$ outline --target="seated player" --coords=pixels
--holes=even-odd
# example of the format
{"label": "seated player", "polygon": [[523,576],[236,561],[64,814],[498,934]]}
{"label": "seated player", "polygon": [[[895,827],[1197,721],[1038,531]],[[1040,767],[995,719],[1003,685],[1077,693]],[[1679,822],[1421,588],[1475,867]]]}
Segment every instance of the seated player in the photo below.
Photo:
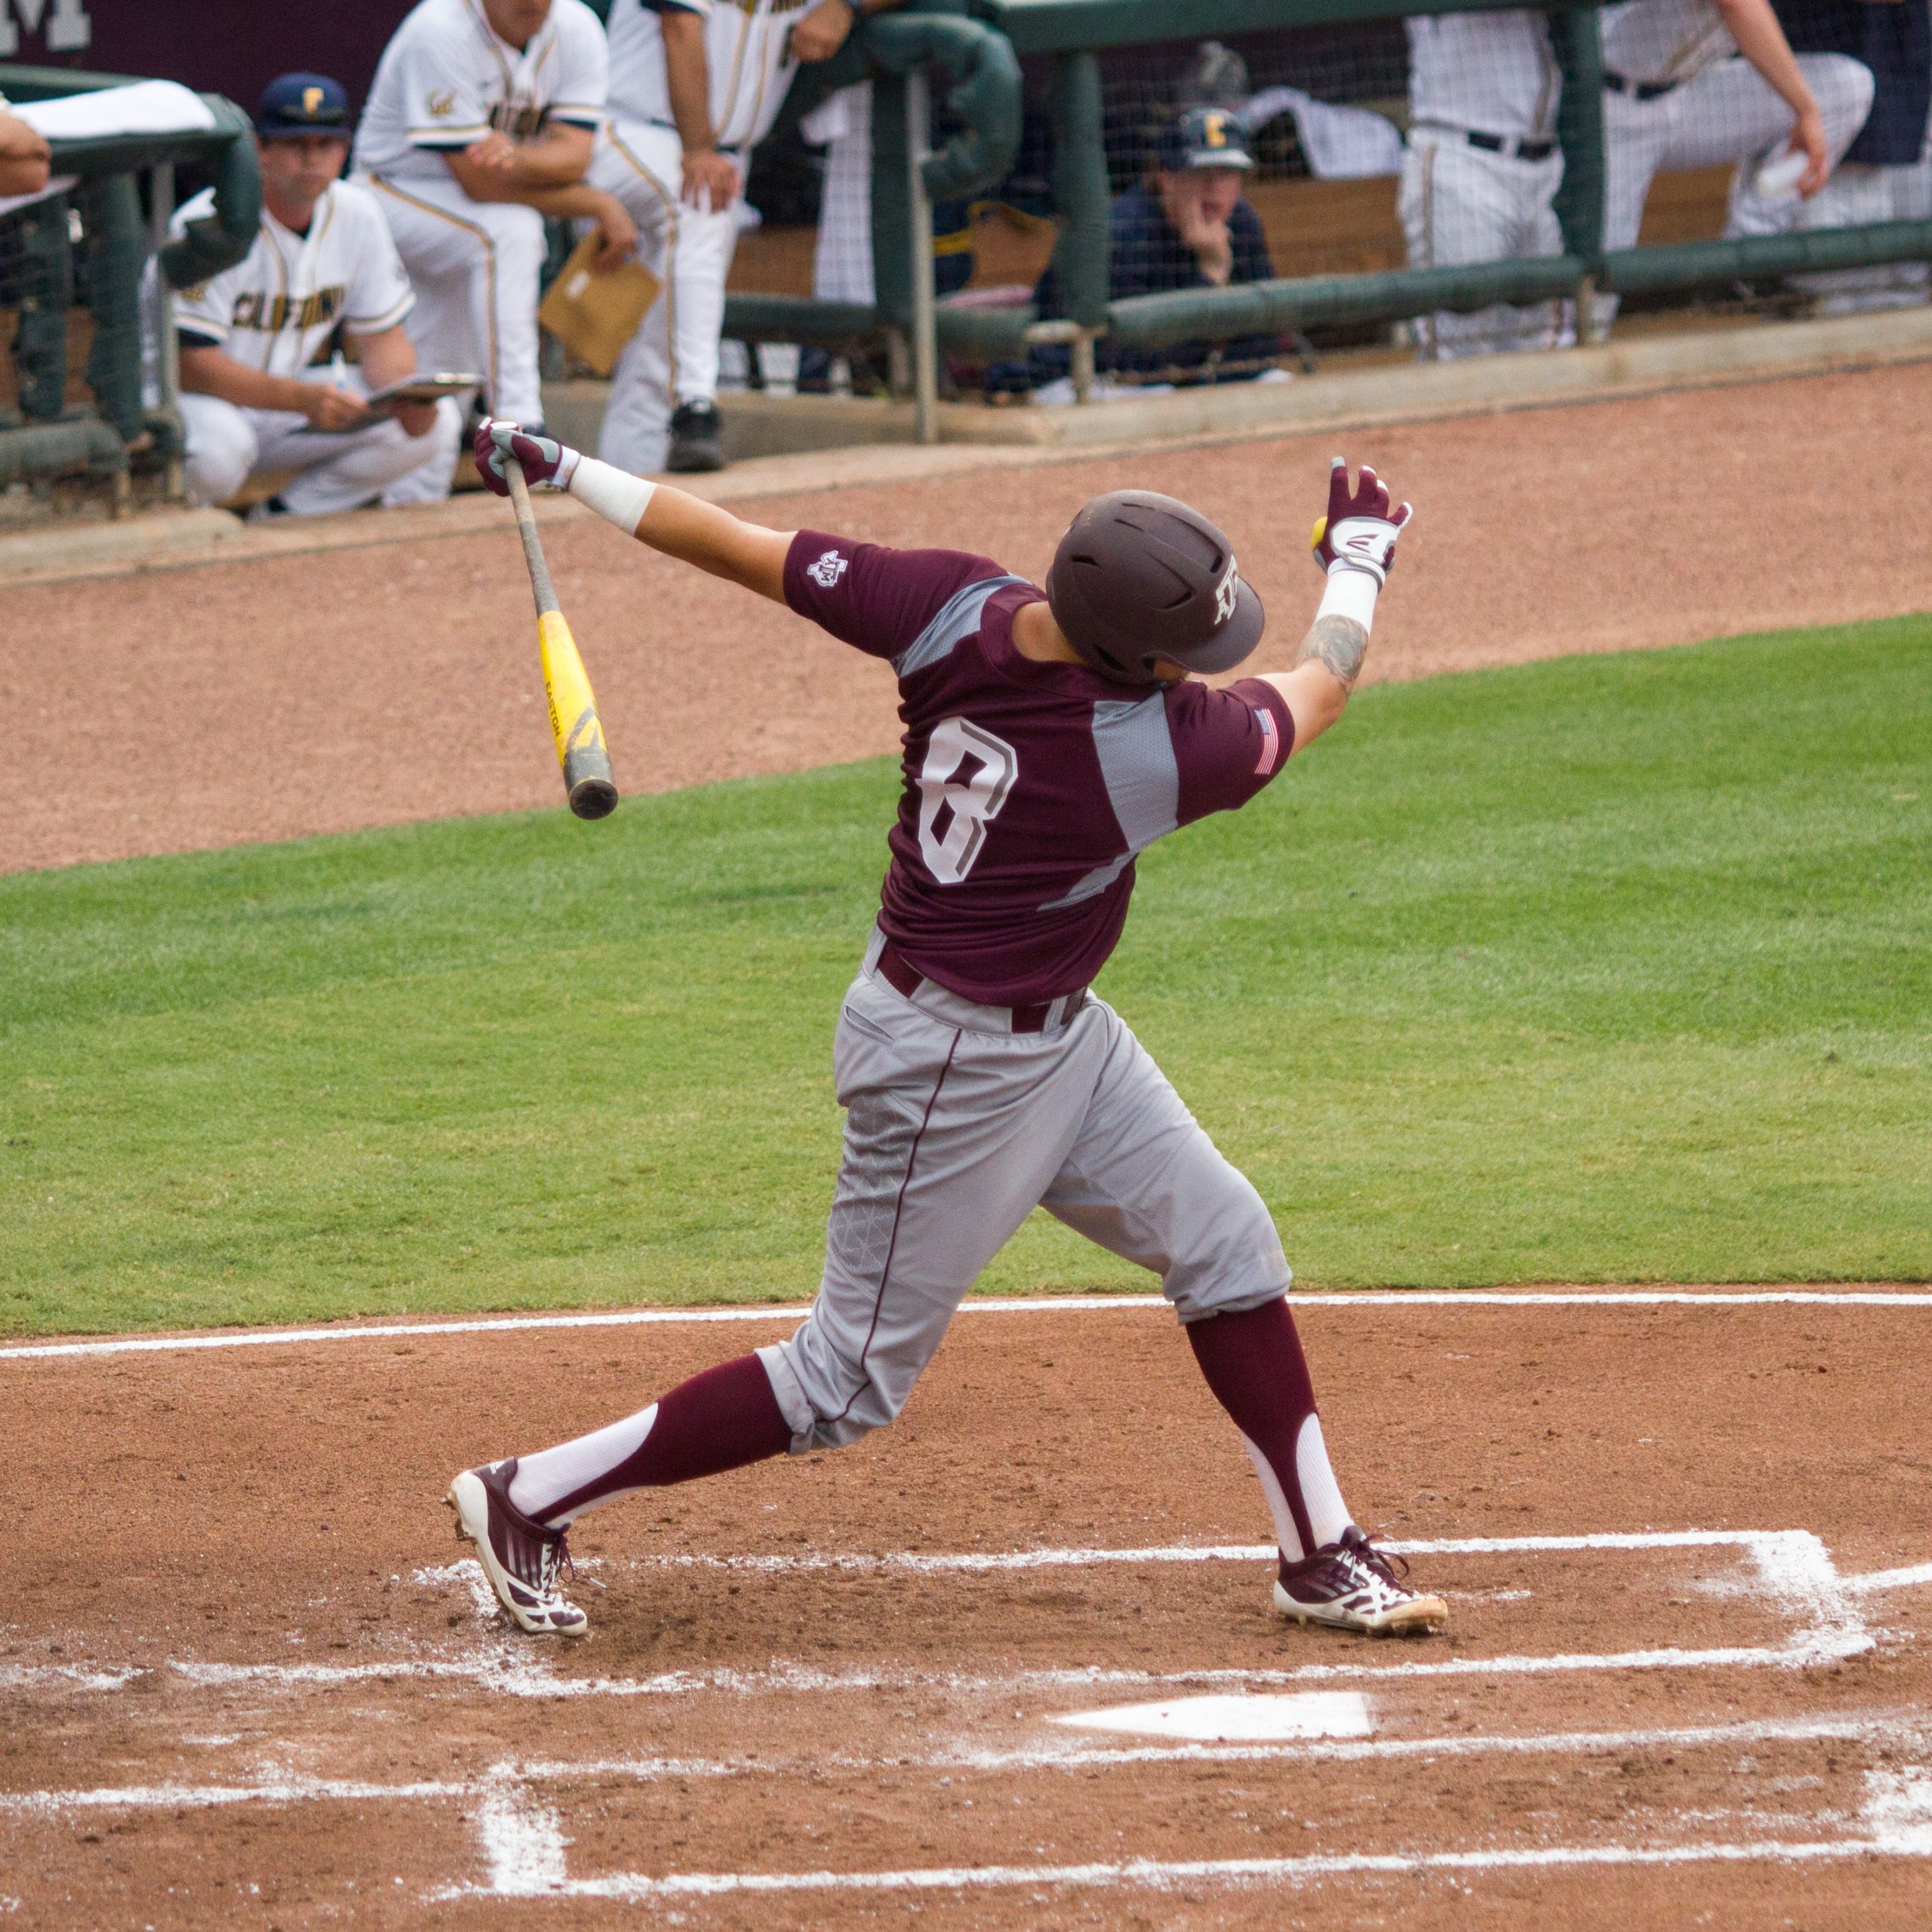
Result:
{"label": "seated player", "polygon": [[[1183,111],[1162,134],[1156,165],[1143,182],[1115,198],[1110,214],[1109,300],[1173,291],[1211,288],[1272,279],[1273,272],[1260,220],[1242,194],[1243,178],[1254,163],[1241,125],[1232,115],[1217,109],[1195,106]],[[1202,338],[1146,350],[1120,349],[1103,338],[1097,346],[1097,368],[1164,381],[1209,383],[1251,380],[1275,361],[1281,343],[1274,334],[1253,334],[1223,339]],[[1035,350],[1030,367],[1035,384],[1066,374],[1069,358],[1064,347]],[[1035,300],[1043,319],[1064,313],[1057,271],[1050,265],[1035,291]]]}
{"label": "seated player", "polygon": [[0,94],[0,198],[38,194],[48,186],[51,151],[47,140],[26,122],[6,111],[8,105],[5,94]]}
{"label": "seated player", "polygon": [[[1409,18],[1411,122],[1398,203],[1411,268],[1423,269],[1562,254],[1564,240],[1553,205],[1564,165],[1555,131],[1561,83],[1544,16],[1529,12],[1481,12]],[[1561,305],[1554,301],[1525,306],[1500,304],[1468,314],[1442,311],[1417,321],[1422,355],[1444,360],[1469,354],[1556,346],[1566,337]]]}
{"label": "seated player", "polygon": [[[426,371],[481,372],[489,408],[534,423],[542,419],[537,311],[546,248],[544,217],[594,220],[604,236],[599,265],[613,266],[635,243],[635,229],[619,202],[585,181],[605,111],[606,58],[603,26],[583,0],[421,0],[402,21],[383,51],[355,140],[355,168],[374,189],[418,296],[408,326]],[[443,495],[425,475],[415,495]]]}
{"label": "seated player", "polygon": [[1602,13],[1605,154],[1604,247],[1614,250],[1635,245],[1651,183],[1657,172],[1740,163],[1726,232],[1732,235],[1776,232],[1784,223],[1775,206],[1789,189],[1767,191],[1758,183],[1764,164],[1801,155],[1801,171],[1791,185],[1805,198],[1817,194],[1863,126],[1874,97],[1872,74],[1860,62],[1832,54],[1794,55],[1769,0],[1624,0]]}
{"label": "seated player", "polygon": [[[318,514],[352,509],[395,493],[419,473],[445,492],[461,439],[461,419],[454,401],[401,405],[391,420],[366,422],[365,393],[417,373],[417,354],[403,325],[414,298],[380,211],[368,191],[338,179],[349,151],[346,94],[336,81],[297,72],[269,84],[255,122],[263,185],[263,214],[252,247],[242,261],[176,299],[187,491],[202,506],[227,502],[255,472],[300,472],[254,514]],[[212,211],[212,190],[186,203],[174,220],[177,232]],[[323,360],[343,335],[358,346],[359,369]]]}
{"label": "seated player", "polygon": [[1118,491],[1090,502],[1063,537],[1044,592],[985,556],[945,549],[897,551],[825,531],[776,531],[502,423],[485,423],[475,444],[486,484],[501,493],[506,456],[657,550],[789,608],[894,669],[906,726],[903,791],[876,930],[844,1002],[833,1052],[846,1134],[820,1293],[792,1337],[706,1371],[595,1434],[459,1473],[449,1498],[502,1604],[525,1631],[579,1636],[587,1620],[558,1589],[568,1524],[596,1503],[783,1454],[849,1444],[896,1418],[971,1284],[1037,1204],[1100,1244],[1159,1274],[1205,1379],[1255,1461],[1280,1548],[1273,1604],[1287,1617],[1365,1632],[1421,1632],[1447,1619],[1441,1598],[1415,1594],[1352,1521],[1332,1472],[1285,1291],[1292,1278],[1272,1219],[1254,1186],[1224,1158],[1117,1013],[1088,989],[1121,933],[1140,852],[1179,826],[1246,803],[1340,717],[1363,663],[1375,605],[1407,512],[1367,469],[1353,491],[1338,458],[1315,551],[1327,589],[1293,670],[1212,688],[1195,675],[1231,671],[1260,643],[1264,614],[1219,528],[1189,506],[1154,493]]}

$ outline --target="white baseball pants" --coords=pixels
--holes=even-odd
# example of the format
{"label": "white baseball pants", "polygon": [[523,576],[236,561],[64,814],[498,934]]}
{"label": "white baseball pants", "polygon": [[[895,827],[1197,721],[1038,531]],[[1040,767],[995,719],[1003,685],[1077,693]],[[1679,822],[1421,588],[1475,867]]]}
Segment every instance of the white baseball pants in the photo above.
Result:
{"label": "white baseball pants", "polygon": [[1183,1321],[1257,1307],[1284,1294],[1292,1279],[1274,1223],[1254,1186],[1222,1156],[1156,1065],[1110,1006],[1093,996],[1037,1034],[1012,1034],[1001,1011],[974,1004],[928,983],[909,998],[872,971],[881,943],[875,933],[866,966],[847,993],[833,1048],[839,1100],[847,1110],[843,1161],[829,1220],[824,1277],[810,1316],[787,1341],[758,1349],[798,1451],[848,1444],[897,1417],[973,1281],[1036,1204],[1105,1248],[1156,1272]]}
{"label": "white baseball pants", "polygon": [[[1409,266],[1426,268],[1560,254],[1564,241],[1552,203],[1563,175],[1561,152],[1533,162],[1472,147],[1461,131],[1422,128],[1413,130],[1404,156],[1398,206],[1407,242]],[[1574,337],[1564,322],[1567,305],[1553,301],[1526,306],[1502,304],[1465,315],[1443,311],[1417,321],[1421,355],[1440,360],[1510,349],[1550,348]]]}
{"label": "white baseball pants", "polygon": [[[530,425],[543,422],[537,314],[546,246],[543,218],[535,209],[518,204],[472,202],[451,177],[447,183],[361,177],[376,193],[416,292],[416,301],[405,323],[424,373],[476,371],[484,377],[484,397],[492,414]],[[435,491],[424,478],[418,501],[448,495],[448,481]]]}
{"label": "white baseball pants", "polygon": [[668,453],[671,416],[680,404],[712,402],[716,393],[725,285],[737,235],[736,210],[694,207],[680,200],[683,150],[675,129],[626,120],[612,122],[599,144],[588,177],[592,185],[617,197],[639,226],[638,258],[660,281],[661,291],[616,365],[598,450],[601,459],[638,475],[662,470]]}
{"label": "white baseball pants", "polygon": [[[452,399],[439,401],[435,427],[421,438],[412,438],[395,421],[344,434],[304,434],[307,421],[300,414],[243,408],[211,395],[183,392],[178,400],[186,436],[183,478],[190,497],[199,506],[217,506],[233,498],[254,472],[300,472],[277,493],[291,513],[318,515],[355,509],[380,497],[386,503],[426,500],[425,493],[410,493],[406,486],[419,475],[435,497],[447,494],[457,456],[463,420]],[[358,389],[354,375],[320,368],[304,373],[303,379]]]}
{"label": "white baseball pants", "polygon": [[[1793,198],[1788,206],[1789,227],[1796,231],[1859,226],[1896,220],[1932,220],[1932,133],[1918,161],[1912,165],[1880,165],[1846,162],[1836,169],[1819,193],[1806,202]],[[1819,297],[1824,315],[1841,315],[1923,304],[1927,300],[1928,266],[1922,260],[1794,277],[1797,285]]]}

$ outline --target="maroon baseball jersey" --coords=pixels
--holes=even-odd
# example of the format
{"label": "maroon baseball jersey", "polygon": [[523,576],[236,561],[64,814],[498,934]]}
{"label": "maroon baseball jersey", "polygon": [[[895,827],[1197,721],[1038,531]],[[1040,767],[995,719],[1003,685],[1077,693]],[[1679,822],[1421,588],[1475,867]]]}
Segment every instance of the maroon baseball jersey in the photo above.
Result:
{"label": "maroon baseball jersey", "polygon": [[783,583],[789,605],[844,641],[891,663],[898,676],[904,725],[903,789],[881,900],[881,928],[920,973],[969,1000],[1003,1006],[1048,1001],[1092,980],[1119,939],[1134,883],[1135,855],[1180,825],[1247,802],[1281,769],[1292,746],[1293,721],[1278,692],[1257,678],[1217,691],[1192,680],[1139,694],[1079,665],[1030,660],[1012,641],[1014,614],[1044,593],[986,558],[944,549],[900,550],[803,531],[789,551]]}

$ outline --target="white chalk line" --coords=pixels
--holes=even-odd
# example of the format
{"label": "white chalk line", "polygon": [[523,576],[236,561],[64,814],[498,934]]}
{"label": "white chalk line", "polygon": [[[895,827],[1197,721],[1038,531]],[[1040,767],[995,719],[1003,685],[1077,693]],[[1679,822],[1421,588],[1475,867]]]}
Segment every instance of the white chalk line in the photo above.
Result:
{"label": "white chalk line", "polygon": [[[1851,1598],[1874,1589],[1907,1586],[1923,1580],[1932,1566],[1843,1578],[1820,1540],[1807,1531],[1684,1531],[1411,1540],[1395,1547],[1415,1553],[1497,1555],[1734,1547],[1754,1561],[1764,1595],[1809,1622],[1783,1644],[1652,1647],[1614,1652],[1404,1660],[1394,1663],[1315,1663],[1280,1669],[1238,1668],[1157,1672],[1091,1666],[978,1675],[881,1667],[834,1672],[784,1662],[752,1669],[727,1666],[632,1678],[558,1675],[540,1641],[499,1638],[482,1657],[398,1657],[365,1663],[226,1663],[171,1659],[165,1668],[200,1688],[260,1684],[292,1690],[413,1681],[458,1682],[492,1694],[549,1700],[838,1693],[881,1690],[944,1689],[959,1694],[1103,1686],[1265,1685],[1670,1669],[1792,1668],[1841,1661],[1875,1645]],[[643,1558],[645,1565],[955,1567],[998,1571],[1094,1563],[1272,1561],[1272,1546],[1180,1546],[1140,1549],[838,1556]],[[0,1666],[0,1684],[114,1691],[147,1673],[141,1670]],[[481,1619],[495,1621],[495,1602],[474,1558],[414,1573],[417,1583],[462,1583]]]}
{"label": "white chalk line", "polygon": [[[134,1337],[0,1346],[0,1361],[84,1358],[503,1332],[802,1320],[810,1312],[809,1303],[753,1308],[654,1309],[239,1331],[174,1337]],[[1932,1294],[1912,1291],[1740,1290],[1732,1291],[1632,1289],[1603,1291],[1342,1291],[1290,1294],[1287,1298],[1297,1309],[1333,1307],[1417,1307],[1795,1306],[1932,1309]],[[1161,1311],[1171,1308],[1162,1297],[1150,1294],[969,1298],[960,1305],[961,1314],[1077,1313],[1120,1310]]]}
{"label": "white chalk line", "polygon": [[[1306,1739],[1268,1744],[1103,1747],[1069,1742],[1063,1749],[1000,1749],[955,1747],[872,1757],[812,1751],[808,1763],[818,1770],[869,1777],[887,1768],[988,1775],[1014,1770],[1070,1770],[1165,1763],[1366,1763],[1494,1755],[1586,1757],[1616,1752],[1740,1749],[1823,1743],[1897,1744],[1921,1740],[1923,1713],[1889,1709],[1814,1719],[1744,1719],[1713,1724],[1543,1734],[1447,1734],[1400,1739]],[[166,1783],[0,1792],[0,1813],[48,1815],[91,1810],[209,1809],[251,1804],[273,1807],[330,1802],[473,1801],[514,1785],[544,1790],[575,1784],[768,1777],[788,1769],[787,1760],[771,1753],[721,1758],[654,1756],[501,1761],[478,1779],[374,1781],[288,1774],[237,1783]]]}

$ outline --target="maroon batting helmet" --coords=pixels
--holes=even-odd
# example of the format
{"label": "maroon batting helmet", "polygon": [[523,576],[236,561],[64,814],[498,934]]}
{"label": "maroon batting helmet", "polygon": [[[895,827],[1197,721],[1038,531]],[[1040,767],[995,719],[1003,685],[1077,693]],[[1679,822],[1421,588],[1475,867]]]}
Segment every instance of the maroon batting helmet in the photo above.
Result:
{"label": "maroon batting helmet", "polygon": [[1082,509],[1062,538],[1045,585],[1049,606],[1059,627],[1083,659],[1101,674],[1124,685],[1151,685],[1156,660],[1167,660],[1190,672],[1214,672],[1229,669],[1252,653],[1262,636],[1265,613],[1257,594],[1241,578],[1228,538],[1211,521],[1177,499],[1150,491],[1124,491],[1097,497]]}

